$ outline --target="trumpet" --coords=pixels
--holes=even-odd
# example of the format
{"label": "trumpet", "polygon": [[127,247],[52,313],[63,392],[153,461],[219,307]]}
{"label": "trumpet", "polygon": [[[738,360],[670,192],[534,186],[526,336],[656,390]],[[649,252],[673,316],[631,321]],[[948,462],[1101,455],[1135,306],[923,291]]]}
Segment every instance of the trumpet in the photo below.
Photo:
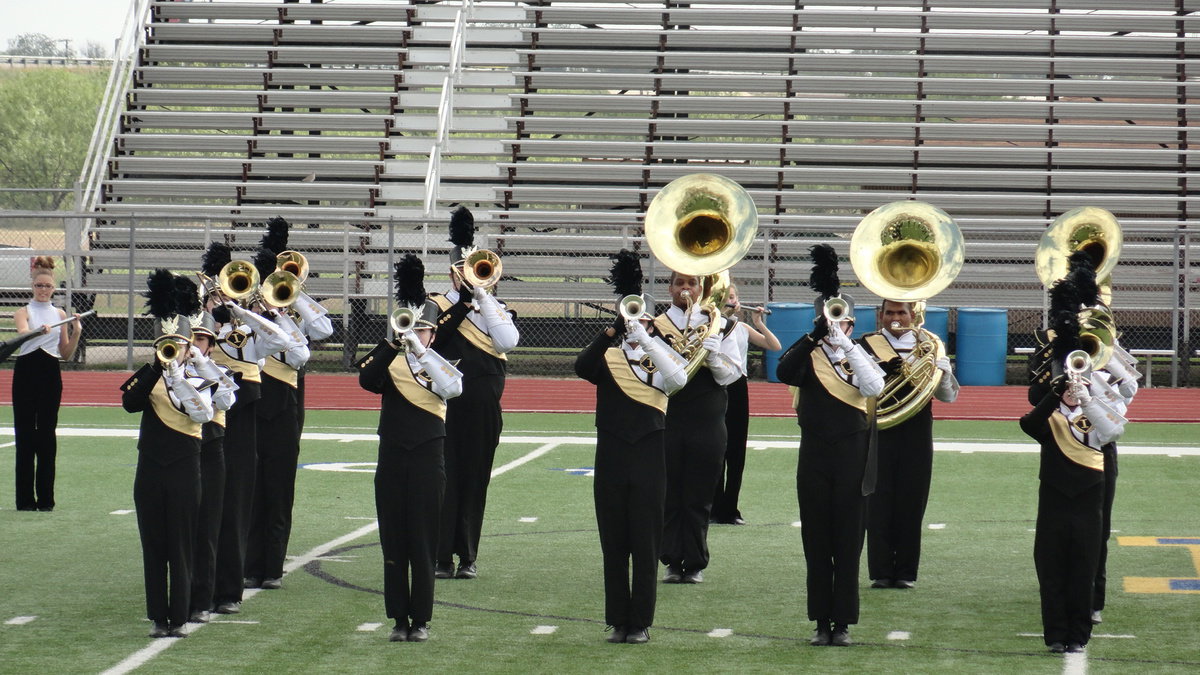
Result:
{"label": "trumpet", "polygon": [[418,316],[416,311],[408,307],[401,307],[394,310],[389,317],[389,324],[393,332],[399,336],[414,330]]}
{"label": "trumpet", "polygon": [[153,345],[155,354],[160,363],[165,364],[176,361],[180,353],[191,345],[191,340],[179,334],[168,334],[163,335],[156,339]]}
{"label": "trumpet", "polygon": [[[1091,375],[1096,366],[1096,357],[1079,348],[1069,353],[1064,362],[1064,371],[1068,381],[1068,391],[1078,400],[1080,392],[1098,383],[1093,381]],[[1107,416],[1115,422],[1123,424],[1128,421],[1114,403],[1118,398],[1106,383],[1101,386],[1097,387],[1098,391],[1093,393],[1091,400],[1099,405]]]}
{"label": "trumpet", "polygon": [[493,287],[500,279],[502,271],[502,264],[497,254],[487,249],[478,249],[468,254],[465,259],[460,273],[463,279],[472,286],[487,289]]}
{"label": "trumpet", "polygon": [[847,302],[839,297],[833,297],[826,300],[823,307],[823,316],[829,324],[834,324],[840,322],[849,320],[849,306]]}
{"label": "trumpet", "polygon": [[643,296],[634,294],[623,296],[618,305],[618,310],[621,317],[627,321],[639,319],[645,311],[646,302]]}

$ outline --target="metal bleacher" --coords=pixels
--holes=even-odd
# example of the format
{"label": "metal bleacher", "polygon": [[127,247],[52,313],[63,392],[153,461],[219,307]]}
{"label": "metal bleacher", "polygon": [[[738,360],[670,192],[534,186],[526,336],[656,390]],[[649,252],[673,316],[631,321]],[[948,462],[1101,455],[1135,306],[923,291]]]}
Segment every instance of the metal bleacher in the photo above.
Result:
{"label": "metal bleacher", "polygon": [[566,303],[607,302],[608,254],[623,246],[645,249],[640,227],[647,203],[664,183],[688,173],[716,172],[740,182],[755,199],[763,223],[757,242],[737,271],[746,299],[795,299],[807,282],[807,247],[828,240],[841,250],[861,215],[888,201],[913,198],[935,203],[962,224],[969,248],[963,273],[938,303],[1038,309],[1045,298],[1030,264],[1039,234],[1057,215],[1083,204],[1109,208],[1132,235],[1116,279],[1117,306],[1176,311],[1197,289],[1200,258],[1193,223],[1199,205],[1196,187],[1200,0],[830,0],[814,5],[783,0],[586,0],[460,1],[136,0],[126,69],[114,68],[116,99],[87,196],[96,217],[85,237],[93,255],[88,283],[119,289],[133,219],[148,241],[188,243],[160,259],[187,267],[213,236],[251,246],[258,234],[235,235],[277,213],[304,224],[303,238],[328,293],[336,296],[349,224],[358,219],[357,272],[369,279],[350,295],[385,294],[386,229],[401,229],[400,247],[433,257],[443,252],[446,215],[458,203],[471,206],[483,237],[503,252],[508,297]]}

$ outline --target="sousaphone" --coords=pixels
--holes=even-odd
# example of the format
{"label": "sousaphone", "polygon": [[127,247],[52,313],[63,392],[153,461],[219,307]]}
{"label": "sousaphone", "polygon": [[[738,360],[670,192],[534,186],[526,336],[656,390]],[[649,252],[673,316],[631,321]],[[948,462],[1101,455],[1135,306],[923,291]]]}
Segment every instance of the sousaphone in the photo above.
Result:
{"label": "sousaphone", "polygon": [[913,302],[915,324],[911,327],[917,338],[911,358],[903,363],[899,373],[888,376],[876,407],[878,428],[885,429],[905,421],[925,407],[941,380],[942,372],[936,365],[937,360],[945,356],[945,347],[935,334],[923,328],[925,301],[943,290],[956,278],[964,262],[964,242],[959,228],[944,211],[928,203],[907,200],[893,202],[879,207],[863,218],[856,228],[850,244],[850,261],[861,284],[885,300]]}
{"label": "sousaphone", "polygon": [[648,207],[645,219],[645,234],[648,246],[661,262],[679,274],[702,277],[703,297],[694,299],[687,310],[704,312],[708,317],[707,323],[685,330],[683,342],[671,345],[688,361],[687,371],[690,378],[704,362],[707,352],[701,345],[705,337],[720,330],[721,311],[729,292],[729,276],[727,271],[745,256],[753,242],[757,229],[758,216],[752,197],[737,183],[718,174],[689,174],[670,182],[658,192]]}

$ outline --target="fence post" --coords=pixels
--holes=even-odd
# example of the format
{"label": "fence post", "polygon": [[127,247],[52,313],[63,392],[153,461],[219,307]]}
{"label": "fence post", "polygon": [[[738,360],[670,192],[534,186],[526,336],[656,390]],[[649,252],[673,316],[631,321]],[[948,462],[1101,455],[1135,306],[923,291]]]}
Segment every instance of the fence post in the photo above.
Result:
{"label": "fence post", "polygon": [[133,354],[135,291],[134,287],[135,267],[135,238],[134,233],[136,220],[136,216],[131,215],[128,222],[129,226],[128,244],[129,258],[128,292],[127,301],[127,329],[126,370],[133,370]]}
{"label": "fence post", "polygon": [[[389,280],[392,272],[395,268],[395,227],[393,215],[388,217],[388,241],[387,264],[385,276],[385,288],[389,290],[386,293],[386,315],[389,319],[393,310],[394,294],[391,292]],[[385,322],[385,334],[389,341],[395,337],[392,332],[390,319]]]}
{"label": "fence post", "polygon": [[350,224],[347,220],[343,225],[343,297],[343,311],[342,315],[343,333],[343,369],[349,370],[351,366],[352,354],[350,323],[351,304],[349,286],[349,234]]}

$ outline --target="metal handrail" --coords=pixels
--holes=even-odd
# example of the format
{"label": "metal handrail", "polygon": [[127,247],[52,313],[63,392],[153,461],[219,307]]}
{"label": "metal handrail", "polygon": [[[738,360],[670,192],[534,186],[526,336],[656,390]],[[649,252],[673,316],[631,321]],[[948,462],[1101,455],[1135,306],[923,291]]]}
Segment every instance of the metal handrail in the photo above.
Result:
{"label": "metal handrail", "polygon": [[437,119],[437,132],[434,144],[430,151],[425,180],[423,211],[425,216],[432,216],[437,206],[439,196],[441,176],[441,157],[449,138],[449,133],[453,118],[455,85],[461,80],[462,66],[465,53],[465,36],[467,17],[473,11],[474,0],[462,0],[462,4],[456,14],[450,43],[448,69],[439,99]]}

